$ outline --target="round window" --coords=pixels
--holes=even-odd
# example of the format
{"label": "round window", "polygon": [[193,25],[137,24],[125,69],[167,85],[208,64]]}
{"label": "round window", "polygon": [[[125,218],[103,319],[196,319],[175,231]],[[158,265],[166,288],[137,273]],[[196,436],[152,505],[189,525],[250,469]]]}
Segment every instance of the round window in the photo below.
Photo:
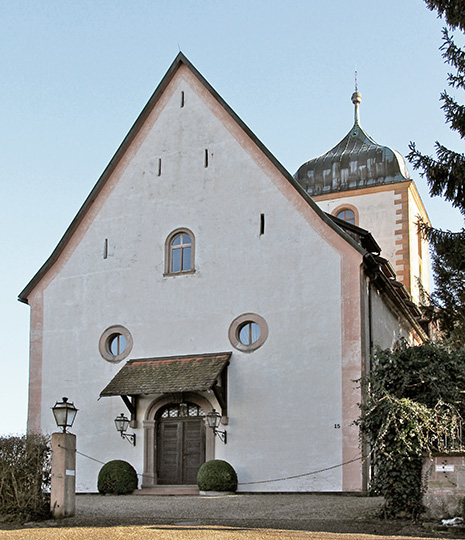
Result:
{"label": "round window", "polygon": [[127,357],[131,351],[133,343],[131,334],[125,327],[117,325],[109,328],[103,333],[99,341],[99,352],[104,359],[111,362],[118,362]]}
{"label": "round window", "polygon": [[237,349],[244,352],[251,352],[259,348],[266,341],[268,334],[268,327],[266,321],[259,315],[251,313],[247,313],[236,318],[231,324],[229,330],[229,338],[233,346]]}
{"label": "round window", "polygon": [[117,333],[111,335],[108,341],[109,353],[116,357],[124,352],[126,348],[127,344],[127,340],[124,335],[120,334],[121,333]]}
{"label": "round window", "polygon": [[258,323],[249,321],[240,326],[238,332],[239,341],[244,345],[249,346],[257,342],[260,337],[261,333],[261,329]]}

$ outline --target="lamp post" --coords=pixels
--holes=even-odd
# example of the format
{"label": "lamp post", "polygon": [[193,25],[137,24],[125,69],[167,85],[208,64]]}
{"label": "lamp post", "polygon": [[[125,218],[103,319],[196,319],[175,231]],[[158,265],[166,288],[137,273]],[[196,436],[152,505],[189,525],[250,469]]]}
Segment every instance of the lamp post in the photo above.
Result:
{"label": "lamp post", "polygon": [[136,444],[136,433],[131,434],[125,433],[128,427],[130,422],[128,418],[122,413],[114,419],[114,423],[115,421],[115,426],[117,430],[120,434],[122,438],[124,438],[130,442],[134,447]]}
{"label": "lamp post", "polygon": [[227,443],[227,431],[221,431],[217,429],[221,422],[221,416],[214,408],[211,412],[207,413],[206,417],[208,425],[213,431],[216,436],[225,444]]}
{"label": "lamp post", "polygon": [[78,410],[73,403],[68,401],[68,398],[63,397],[61,402],[57,401],[52,410],[57,426],[62,429],[62,432],[52,433],[52,460],[51,483],[51,511],[55,519],[66,517],[70,517],[75,515],[75,490],[76,436],[66,431],[74,422]]}

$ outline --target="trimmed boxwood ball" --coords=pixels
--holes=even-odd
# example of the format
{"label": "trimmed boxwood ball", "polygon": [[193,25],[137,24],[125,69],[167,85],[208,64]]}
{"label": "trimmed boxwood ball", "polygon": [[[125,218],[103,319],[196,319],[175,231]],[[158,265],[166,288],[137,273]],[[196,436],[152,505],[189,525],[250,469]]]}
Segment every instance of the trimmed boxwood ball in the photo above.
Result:
{"label": "trimmed boxwood ball", "polygon": [[197,483],[200,491],[223,491],[236,492],[238,482],[236,472],[232,466],[228,462],[221,460],[212,460],[204,463],[199,469],[197,477]]}
{"label": "trimmed boxwood ball", "polygon": [[130,463],[122,460],[113,460],[106,463],[101,469],[98,476],[98,491],[103,494],[128,494],[133,492],[138,487],[138,479],[136,471]]}

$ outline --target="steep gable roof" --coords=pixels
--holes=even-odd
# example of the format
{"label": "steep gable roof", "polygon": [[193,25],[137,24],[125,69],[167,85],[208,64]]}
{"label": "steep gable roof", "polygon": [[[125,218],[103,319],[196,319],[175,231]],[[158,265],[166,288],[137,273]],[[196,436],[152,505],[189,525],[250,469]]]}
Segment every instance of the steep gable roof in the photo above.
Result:
{"label": "steep gable roof", "polygon": [[364,255],[365,250],[356,242],[319,208],[300,185],[255,135],[181,52],[177,56],[112,158],[56,247],[50,256],[19,295],[18,300],[27,304],[29,295],[58,259],[83,220],[91,206],[97,198],[111,175],[143,126],[145,122],[178,70],[182,65],[186,66],[218,103],[239,126],[281,174],[305,200],[319,217],[332,229],[352,246],[357,251]]}

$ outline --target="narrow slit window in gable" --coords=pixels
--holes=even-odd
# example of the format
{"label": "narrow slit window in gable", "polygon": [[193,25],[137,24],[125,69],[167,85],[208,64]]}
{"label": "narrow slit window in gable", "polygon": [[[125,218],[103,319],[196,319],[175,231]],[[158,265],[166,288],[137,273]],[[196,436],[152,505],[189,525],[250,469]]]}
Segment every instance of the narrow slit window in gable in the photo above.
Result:
{"label": "narrow slit window in gable", "polygon": [[260,236],[263,235],[264,235],[265,229],[265,214],[263,213],[261,214],[260,215]]}

